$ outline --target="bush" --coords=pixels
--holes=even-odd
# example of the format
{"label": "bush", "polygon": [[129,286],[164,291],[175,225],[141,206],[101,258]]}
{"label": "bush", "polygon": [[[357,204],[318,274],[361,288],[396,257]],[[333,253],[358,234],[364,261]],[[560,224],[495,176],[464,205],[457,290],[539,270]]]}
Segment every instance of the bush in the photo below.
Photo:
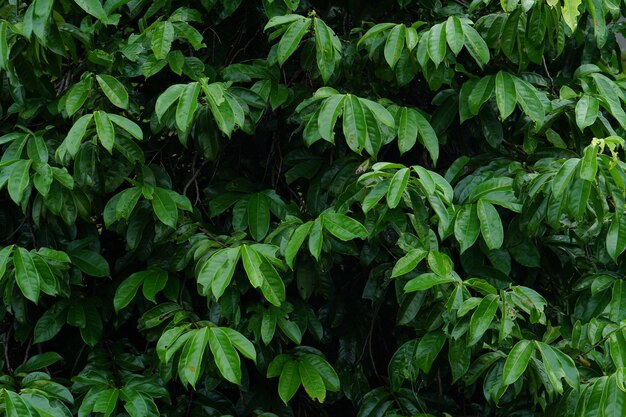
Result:
{"label": "bush", "polygon": [[617,38],[624,6],[617,0],[388,1],[208,0],[195,1],[95,0],[14,0],[0,3],[1,122],[0,127],[0,265],[2,370],[0,374],[0,411],[9,416],[360,416],[626,416],[626,263],[626,166],[623,162],[626,86]]}

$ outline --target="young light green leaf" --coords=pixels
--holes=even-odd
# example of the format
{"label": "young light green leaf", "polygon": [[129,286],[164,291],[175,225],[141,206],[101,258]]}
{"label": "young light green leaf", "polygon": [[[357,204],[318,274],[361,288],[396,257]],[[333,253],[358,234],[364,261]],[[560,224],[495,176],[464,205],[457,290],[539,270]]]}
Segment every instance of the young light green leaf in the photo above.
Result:
{"label": "young light green leaf", "polygon": [[100,87],[109,100],[112,104],[123,109],[128,108],[129,100],[128,92],[122,83],[114,77],[110,75],[103,74],[101,75],[96,75],[96,79]]}
{"label": "young light green leaf", "polygon": [[[187,338],[179,362],[179,373],[193,388],[201,375],[203,357],[206,350],[207,345],[211,340],[216,338],[213,332],[220,330],[217,328],[207,328],[205,327],[193,332],[192,336]],[[215,354],[213,345],[211,343],[211,350],[218,368],[224,377],[228,379],[219,365],[224,365],[224,360],[229,360],[222,354],[218,356],[221,352],[220,348],[221,346],[220,341],[214,341],[216,350],[219,354]],[[230,345],[229,341],[225,342],[229,345],[238,362],[239,358]],[[219,333],[223,336],[221,339],[227,338],[223,333]],[[229,377],[233,376],[229,373]]]}
{"label": "young light green leaf", "polygon": [[313,257],[317,260],[319,260],[323,245],[323,228],[322,219],[318,217],[313,223],[309,236],[308,245],[309,251]]}
{"label": "young light green leaf", "polygon": [[139,140],[143,140],[143,132],[141,128],[134,122],[122,116],[114,114],[108,114],[109,119],[116,125],[121,128],[135,138]]}
{"label": "young light green leaf", "polygon": [[577,26],[578,21],[578,17],[580,13],[578,9],[583,0],[564,0],[564,5],[562,9],[563,18],[565,22],[569,27],[571,31],[575,31]]}
{"label": "young light green leaf", "polygon": [[384,49],[384,55],[385,59],[389,66],[393,69],[400,58],[403,49],[405,44],[405,40],[406,28],[404,24],[398,24],[392,28],[387,37]]}
{"label": "young light green leaf", "polygon": [[484,297],[472,315],[470,321],[468,347],[476,344],[487,330],[491,324],[495,316],[498,307],[499,297],[494,294],[489,294]]}
{"label": "young light green leaf", "polygon": [[503,384],[508,385],[513,384],[523,374],[527,367],[535,348],[534,343],[530,340],[519,340],[511,350],[506,359],[503,370]]}
{"label": "young light green leaf", "polygon": [[479,200],[477,204],[477,214],[480,221],[480,229],[486,244],[489,249],[497,249],[502,246],[504,235],[502,223],[497,210],[491,203],[486,202],[483,200]]}
{"label": "young light green leaf", "polygon": [[99,20],[105,22],[108,20],[108,16],[101,3],[99,0],[73,0],[79,6],[86,12],[91,15],[95,17]]}
{"label": "young light green leaf", "polygon": [[253,344],[249,340],[236,330],[227,327],[223,327],[219,329],[221,329],[228,337],[234,347],[245,357],[251,360],[256,363],[256,351]]}

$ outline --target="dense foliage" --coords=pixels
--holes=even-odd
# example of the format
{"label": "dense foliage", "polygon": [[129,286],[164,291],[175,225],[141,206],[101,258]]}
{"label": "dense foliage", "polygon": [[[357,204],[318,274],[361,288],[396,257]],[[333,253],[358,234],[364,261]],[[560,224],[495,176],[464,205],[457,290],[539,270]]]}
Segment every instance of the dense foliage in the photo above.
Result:
{"label": "dense foliage", "polygon": [[1,327],[0,412],[10,417],[115,416],[506,416],[626,416],[626,235],[624,150],[626,87],[617,40],[626,6],[619,0],[328,1],[320,0],[36,0],[0,0],[0,259]]}

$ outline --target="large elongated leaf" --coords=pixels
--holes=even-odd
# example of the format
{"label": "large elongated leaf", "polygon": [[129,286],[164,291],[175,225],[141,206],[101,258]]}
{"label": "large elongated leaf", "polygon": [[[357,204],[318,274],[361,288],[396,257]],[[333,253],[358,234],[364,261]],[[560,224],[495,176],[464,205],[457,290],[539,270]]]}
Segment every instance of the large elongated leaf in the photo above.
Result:
{"label": "large elongated leaf", "polygon": [[480,228],[483,238],[489,249],[497,249],[501,247],[504,239],[504,233],[501,219],[498,212],[492,204],[484,201],[485,200],[480,200],[477,204],[477,212],[480,223]]}
{"label": "large elongated leaf", "polygon": [[34,261],[30,252],[23,248],[18,247],[13,255],[13,262],[15,269],[15,278],[18,286],[25,297],[35,303],[38,302],[40,291],[40,275],[35,265]]}
{"label": "large elongated leaf", "polygon": [[200,84],[197,82],[192,82],[183,88],[180,94],[176,112],[176,123],[179,129],[183,131],[187,131],[194,117],[198,104],[198,98],[201,88]]}
{"label": "large elongated leaf", "polygon": [[343,214],[337,213],[327,213],[322,216],[322,221],[325,229],[341,240],[346,241],[358,238],[365,239],[368,235],[367,229],[359,222]]}
{"label": "large elongated leaf", "polygon": [[215,327],[212,328],[208,329],[208,338],[210,349],[213,355],[216,364],[220,372],[225,379],[235,384],[241,384],[241,367],[239,355],[238,355],[226,333],[222,329]]}
{"label": "large elongated leaf", "polygon": [[98,139],[104,148],[110,153],[112,153],[115,141],[115,133],[113,125],[106,112],[101,111],[94,112],[94,117]]}
{"label": "large elongated leaf", "polygon": [[521,340],[512,348],[505,362],[503,370],[503,380],[504,384],[509,385],[515,382],[524,372],[527,367],[534,350],[535,346],[533,342],[529,340]]}
{"label": "large elongated leaf", "polygon": [[400,57],[405,44],[405,39],[406,27],[402,24],[398,24],[392,28],[387,37],[384,49],[384,53],[385,59],[389,66],[393,69],[396,65]]}
{"label": "large elongated leaf", "polygon": [[473,314],[470,320],[469,335],[468,346],[471,346],[475,344],[479,341],[490,326],[495,316],[499,302],[499,297],[494,294],[489,294],[484,297]]}
{"label": "large elongated leaf", "polygon": [[497,104],[502,120],[506,119],[514,110],[517,100],[516,86],[512,76],[506,72],[501,71],[496,75],[495,82],[495,92]]}
{"label": "large elongated leaf", "polygon": [[127,90],[121,82],[111,75],[102,74],[100,75],[96,75],[96,79],[100,87],[111,103],[116,106],[125,109],[128,107],[129,102],[129,98]]}
{"label": "large elongated leaf", "polygon": [[277,52],[278,61],[282,66],[297,48],[299,44],[311,25],[311,19],[302,17],[292,23],[291,23],[279,42]]}

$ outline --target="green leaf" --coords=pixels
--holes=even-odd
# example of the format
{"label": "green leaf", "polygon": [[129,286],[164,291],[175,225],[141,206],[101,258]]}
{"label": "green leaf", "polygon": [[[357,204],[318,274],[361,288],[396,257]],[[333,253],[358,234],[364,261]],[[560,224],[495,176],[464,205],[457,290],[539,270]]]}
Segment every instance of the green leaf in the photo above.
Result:
{"label": "green leaf", "polygon": [[437,24],[432,27],[428,33],[428,53],[431,59],[437,67],[444,59],[447,51],[446,42],[446,32],[443,24]]}
{"label": "green leaf", "polygon": [[85,273],[94,277],[102,277],[109,276],[110,274],[109,266],[105,259],[99,254],[90,250],[77,250],[69,253],[70,258],[72,263]]}
{"label": "green leaf", "polygon": [[517,100],[516,86],[512,76],[506,72],[501,71],[496,75],[495,82],[495,92],[497,104],[502,120],[505,120],[514,110]]}
{"label": "green leaf", "polygon": [[465,41],[465,46],[467,50],[474,59],[478,65],[482,68],[490,61],[490,55],[488,47],[486,43],[477,31],[471,26],[462,21],[463,32]]}
{"label": "green leaf", "polygon": [[446,36],[446,40],[451,50],[455,56],[459,54],[465,42],[462,24],[459,18],[455,16],[449,16],[445,24]]}
{"label": "green leaf", "polygon": [[585,94],[577,103],[575,108],[575,112],[576,124],[582,132],[585,128],[594,124],[599,114],[599,101],[595,97]]}
{"label": "green leaf", "polygon": [[436,133],[431,125],[426,118],[416,111],[415,113],[418,130],[419,137],[422,143],[425,147],[429,153],[434,165],[436,165],[438,160],[439,152],[439,141]]}
{"label": "green leaf", "polygon": [[479,113],[480,109],[485,102],[490,98],[493,92],[494,88],[494,77],[490,75],[481,78],[476,84],[472,90],[468,98],[468,107],[472,114],[476,115]]}
{"label": "green leaf", "polygon": [[421,261],[427,256],[428,252],[421,248],[416,248],[411,250],[404,256],[398,260],[394,266],[391,276],[393,278],[403,275],[410,272],[414,270]]}
{"label": "green leaf", "polygon": [[143,132],[140,126],[134,122],[124,117],[114,114],[108,114],[108,116],[113,123],[121,128],[135,138],[139,140],[143,140]]}
{"label": "green leaf", "polygon": [[19,395],[12,391],[3,388],[2,390],[7,416],[8,417],[33,417],[28,407],[23,399]]}
{"label": "green leaf", "polygon": [[260,242],[267,234],[270,224],[270,201],[264,193],[255,193],[250,196],[248,200],[247,210],[248,218],[248,222],[250,233],[253,239]]}
{"label": "green leaf", "polygon": [[598,167],[597,164],[598,146],[590,145],[585,148],[583,157],[580,163],[580,178],[587,181],[593,181],[595,180]]}
{"label": "green leaf", "polygon": [[615,323],[619,323],[626,318],[626,288],[623,280],[619,279],[614,282],[612,289],[611,300],[609,304],[609,319]]}
{"label": "green leaf", "polygon": [[15,371],[16,374],[23,373],[28,373],[45,368],[63,360],[62,356],[55,352],[45,352],[31,357],[24,363],[16,368]]}
{"label": "green leaf", "polygon": [[204,295],[209,295],[209,288],[216,299],[220,298],[230,283],[234,274],[236,266],[240,256],[241,248],[236,246],[235,248],[227,248],[216,251],[203,265],[199,272],[197,277],[198,285],[202,288],[201,293]]}
{"label": "green leaf", "polygon": [[172,23],[169,21],[163,21],[157,23],[152,32],[151,43],[151,48],[157,60],[161,60],[166,58],[171,49],[171,45],[174,39],[175,32]]}
{"label": "green leaf", "polygon": [[96,79],[100,87],[109,100],[112,104],[123,109],[128,108],[129,100],[128,92],[122,83],[114,77],[110,75],[103,74],[101,75],[96,75]]}
{"label": "green leaf", "polygon": [[73,0],[79,6],[86,12],[91,15],[95,17],[99,20],[105,22],[108,20],[108,16],[99,0]]}
{"label": "green leaf", "polygon": [[94,114],[88,114],[81,117],[74,123],[63,142],[63,144],[71,156],[75,157],[78,152],[80,148],[80,145],[85,135],[86,131],[92,120]]}
{"label": "green leaf", "polygon": [[198,104],[198,98],[201,88],[200,84],[197,82],[192,82],[184,87],[180,95],[176,111],[176,124],[181,131],[187,131],[193,120]]}
{"label": "green leaf", "polygon": [[240,359],[230,340],[225,332],[221,328],[213,327],[208,330],[208,336],[209,346],[214,358],[215,363],[222,376],[227,380],[235,384],[241,384],[241,372]]}
{"label": "green leaf", "polygon": [[9,259],[12,253],[15,246],[14,245],[10,245],[0,249],[0,281],[1,281],[6,271]]}
{"label": "green leaf", "polygon": [[[208,328],[204,327],[195,331],[192,336],[188,338],[182,351],[179,366],[179,373],[194,388],[196,383],[202,374],[202,365],[203,359],[206,349],[208,343],[214,356],[214,359],[222,375],[228,379],[224,374],[220,365],[224,366],[223,361],[228,361],[221,349],[224,338],[226,344],[230,349],[229,353],[234,355],[238,364],[239,358],[227,338],[219,328]],[[220,339],[216,340],[215,332],[220,333]],[[233,375],[228,374],[230,378]],[[183,366],[181,373],[181,365]]]}
{"label": "green leaf", "polygon": [[552,181],[551,187],[552,191],[552,195],[556,198],[560,197],[568,188],[577,167],[578,167],[580,160],[577,158],[571,158],[564,162],[555,175]]}
{"label": "green leaf", "polygon": [[455,282],[454,278],[450,276],[444,276],[438,275],[434,273],[424,273],[410,280],[406,283],[404,287],[404,291],[407,292],[421,291],[429,289],[436,285],[444,284],[448,283]]}
{"label": "green leaf", "polygon": [[293,262],[304,241],[309,234],[313,226],[313,222],[309,221],[297,227],[291,236],[286,246],[285,251],[285,260],[288,266],[293,270]]}
{"label": "green leaf", "polygon": [[302,39],[307,32],[311,24],[311,18],[299,17],[301,18],[290,24],[279,42],[277,52],[277,58],[280,65],[282,66],[297,48]]}
{"label": "green leaf", "polygon": [[300,360],[298,363],[298,369],[300,378],[303,386],[308,395],[313,399],[323,403],[325,399],[326,393],[325,385],[323,380],[316,368],[306,361]]}
{"label": "green leaf", "polygon": [[301,381],[298,362],[289,359],[283,366],[280,374],[278,388],[279,396],[285,404],[295,395],[301,383]]}
{"label": "green leaf", "polygon": [[503,373],[503,383],[506,385],[510,385],[517,381],[522,374],[523,374],[527,367],[535,348],[534,343],[530,340],[520,340],[510,351],[504,364]]}
{"label": "green leaf", "polygon": [[460,250],[462,254],[464,252],[474,244],[478,237],[480,232],[480,221],[478,215],[477,208],[474,204],[462,205],[457,213],[454,228],[454,233],[455,237],[460,244]]}
{"label": "green leaf", "polygon": [[426,373],[430,372],[432,365],[442,348],[446,340],[446,336],[444,332],[439,330],[430,332],[423,336],[419,341],[415,354],[415,359],[418,367]]}
{"label": "green leaf", "polygon": [[565,22],[573,32],[576,29],[578,21],[578,17],[580,13],[578,9],[583,0],[564,0],[564,4],[562,10],[563,18]]}
{"label": "green leaf", "polygon": [[308,243],[309,251],[313,257],[318,261],[322,250],[323,242],[323,228],[322,219],[318,217],[314,222],[309,235],[309,239]]}
{"label": "green leaf", "polygon": [[608,253],[615,263],[618,263],[618,258],[626,249],[626,215],[622,215],[618,217],[615,217],[612,221],[606,236],[606,247]]}
{"label": "green leaf", "polygon": [[80,110],[87,99],[91,91],[92,85],[92,78],[89,76],[74,84],[67,94],[65,100],[65,108],[68,116],[71,116],[79,110]]}
{"label": "green leaf", "polygon": [[233,329],[227,327],[223,327],[219,329],[221,329],[228,337],[234,347],[245,357],[252,360],[256,363],[256,351],[253,344],[246,338],[240,333]]}
{"label": "green leaf", "polygon": [[25,192],[30,182],[30,169],[32,162],[31,160],[19,160],[10,166],[10,171],[7,188],[11,199],[15,204],[20,205]]}
{"label": "green leaf", "polygon": [[146,275],[143,281],[142,291],[145,298],[154,303],[156,303],[156,295],[165,288],[168,280],[168,273],[160,268],[151,268],[144,272]]}
{"label": "green leaf", "polygon": [[395,173],[390,182],[387,194],[387,203],[390,208],[394,208],[397,207],[401,200],[408,183],[410,175],[410,172],[408,168],[402,168]]}
{"label": "green leaf", "polygon": [[499,297],[494,294],[489,294],[484,297],[472,315],[470,321],[468,346],[473,346],[479,341],[490,326],[495,316],[499,302]]}
{"label": "green leaf", "polygon": [[113,125],[107,113],[100,111],[94,112],[94,116],[96,128],[96,132],[99,140],[103,147],[111,154],[112,154],[113,149],[115,141],[115,133]]}
{"label": "green leaf", "polygon": [[246,273],[253,287],[258,288],[260,287],[263,294],[270,303],[276,306],[280,306],[285,299],[285,289],[284,284],[278,273],[272,264],[267,259],[264,255],[248,245],[242,245],[242,259]]}
{"label": "green leaf", "polygon": [[338,117],[342,114],[343,110],[344,100],[346,96],[338,94],[335,94],[325,99],[320,109],[320,112],[317,121],[319,132],[322,138],[334,144],[334,130]]}
{"label": "green leaf", "polygon": [[0,68],[6,70],[9,59],[10,50],[7,39],[8,25],[6,21],[0,21]]}
{"label": "green leaf", "polygon": [[477,214],[480,221],[480,228],[483,238],[489,249],[497,249],[501,247],[504,239],[504,233],[502,223],[498,212],[492,204],[479,199],[477,206]]}
{"label": "green leaf", "polygon": [[415,110],[404,107],[400,110],[400,114],[398,126],[398,147],[401,154],[402,154],[413,148],[417,140],[418,128],[418,114]]}
{"label": "green leaf", "polygon": [[334,34],[324,21],[316,17],[313,18],[316,44],[316,54],[317,66],[324,82],[326,84],[334,72],[335,66],[335,48],[333,44],[333,36]]}
{"label": "green leaf", "polygon": [[178,208],[175,202],[167,191],[167,190],[159,187],[155,187],[152,201],[152,207],[158,219],[164,224],[172,228],[176,228],[178,217]]}
{"label": "green leaf", "polygon": [[353,95],[347,94],[344,101],[343,118],[343,132],[348,146],[355,152],[360,154],[362,148],[364,147],[367,135],[367,129],[365,115],[361,104],[357,97]]}
{"label": "green leaf", "polygon": [[391,29],[388,34],[384,49],[384,55],[385,59],[389,66],[393,69],[396,65],[400,57],[405,44],[405,40],[406,28],[403,24],[398,24]]}
{"label": "green leaf", "polygon": [[116,409],[119,395],[119,390],[116,388],[112,388],[110,389],[106,389],[98,393],[97,398],[93,407],[93,412],[103,413],[105,417],[112,415]]}
{"label": "green leaf", "polygon": [[181,94],[189,85],[179,84],[174,84],[167,88],[158,98],[155,104],[155,112],[159,120],[161,120],[166,111],[171,107],[176,100],[178,100]]}
{"label": "green leaf", "polygon": [[367,229],[359,222],[343,214],[337,213],[327,213],[322,216],[322,221],[325,229],[329,231],[334,236],[343,241],[348,241],[357,238],[365,239],[369,236]]}
{"label": "green leaf", "polygon": [[316,371],[322,377],[326,390],[337,392],[340,390],[340,381],[338,375],[329,363],[319,355],[307,353],[300,357],[301,362],[305,362],[312,366]]}
{"label": "green leaf", "polygon": [[13,255],[13,262],[15,269],[15,276],[16,282],[22,293],[26,298],[35,303],[38,302],[40,290],[40,275],[36,267],[31,254],[25,248],[18,247]]}
{"label": "green leaf", "polygon": [[126,307],[134,298],[137,292],[137,291],[144,281],[145,273],[139,272],[132,274],[117,287],[113,301],[114,307],[116,312],[118,312],[122,309]]}
{"label": "green leaf", "polygon": [[542,125],[545,117],[545,111],[541,100],[538,95],[536,88],[530,84],[516,77],[513,77],[516,89],[517,99],[524,112],[538,125]]}

